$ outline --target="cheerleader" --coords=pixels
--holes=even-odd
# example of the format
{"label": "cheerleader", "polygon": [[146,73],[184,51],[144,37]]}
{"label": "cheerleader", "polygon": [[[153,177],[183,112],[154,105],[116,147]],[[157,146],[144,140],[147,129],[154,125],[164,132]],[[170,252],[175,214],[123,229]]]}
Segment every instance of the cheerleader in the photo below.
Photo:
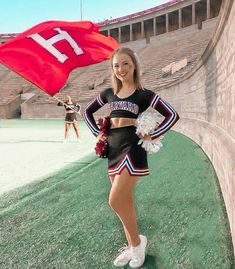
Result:
{"label": "cheerleader", "polygon": [[71,98],[68,94],[65,99],[64,103],[60,102],[57,103],[58,106],[64,106],[65,110],[65,127],[64,138],[64,142],[67,142],[68,138],[69,131],[71,124],[72,124],[77,138],[79,142],[79,135],[78,128],[77,117],[75,110],[79,112],[76,112],[79,113],[81,106],[77,103],[73,103]]}
{"label": "cheerleader", "polygon": [[[178,114],[170,105],[154,92],[143,87],[140,80],[140,73],[139,62],[135,53],[130,48],[119,48],[113,54],[111,60],[112,88],[106,89],[97,96],[94,100],[89,103],[84,111],[84,118],[92,133],[100,140],[107,139],[108,143],[108,173],[111,183],[111,187],[109,197],[109,204],[120,220],[122,224],[128,244],[120,249],[121,252],[114,261],[114,266],[124,266],[129,263],[130,268],[138,268],[143,265],[145,258],[147,243],[147,237],[139,233],[137,222],[136,211],[134,205],[134,188],[139,176],[145,176],[149,174],[147,158],[147,154],[144,148],[138,143],[140,139],[149,141],[158,139],[176,123],[179,118]],[[164,118],[156,128],[149,134],[142,135],[136,132],[135,122],[139,114],[147,110],[150,106],[161,114]],[[95,121],[93,114],[99,109],[108,103],[111,111],[110,116],[110,129],[107,136],[100,130]]]}

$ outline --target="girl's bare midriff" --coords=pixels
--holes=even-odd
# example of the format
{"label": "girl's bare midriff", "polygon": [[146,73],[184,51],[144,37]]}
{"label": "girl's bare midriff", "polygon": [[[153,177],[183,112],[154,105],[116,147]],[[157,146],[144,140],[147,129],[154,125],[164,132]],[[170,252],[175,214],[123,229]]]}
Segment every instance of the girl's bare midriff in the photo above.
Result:
{"label": "girl's bare midriff", "polygon": [[124,127],[127,126],[131,126],[135,125],[135,123],[136,119],[128,118],[111,118],[111,129],[116,128]]}

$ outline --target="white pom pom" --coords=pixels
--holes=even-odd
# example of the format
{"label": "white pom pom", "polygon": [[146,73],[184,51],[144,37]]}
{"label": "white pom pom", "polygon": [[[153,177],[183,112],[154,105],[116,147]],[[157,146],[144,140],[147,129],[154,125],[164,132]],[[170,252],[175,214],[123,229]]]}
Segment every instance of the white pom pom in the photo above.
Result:
{"label": "white pom pom", "polygon": [[142,144],[142,146],[147,152],[152,153],[156,153],[162,146],[162,145],[161,141],[144,141]]}
{"label": "white pom pom", "polygon": [[153,112],[148,112],[146,111],[139,115],[136,121],[136,128],[137,126],[136,132],[139,133],[143,136],[150,133],[154,131],[158,124],[159,118],[157,113]]}
{"label": "white pom pom", "polygon": [[[145,135],[149,135],[151,133],[156,129],[159,124],[159,117],[157,113],[155,112],[148,112],[146,111],[144,112],[138,116],[135,126],[136,126],[136,132],[137,134],[141,134],[144,138]],[[162,136],[160,136],[157,140],[153,141],[155,140],[148,141],[150,140],[142,140],[141,138],[138,144],[142,144],[142,146],[146,151],[150,153],[154,153],[158,151],[162,146],[162,144],[160,140],[164,137]]]}

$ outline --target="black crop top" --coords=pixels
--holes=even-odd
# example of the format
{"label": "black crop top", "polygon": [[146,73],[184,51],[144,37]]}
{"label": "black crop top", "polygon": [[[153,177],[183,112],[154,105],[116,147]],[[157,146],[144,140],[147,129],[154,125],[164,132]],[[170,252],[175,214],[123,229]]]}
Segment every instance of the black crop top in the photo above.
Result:
{"label": "black crop top", "polygon": [[114,94],[113,89],[109,88],[102,92],[92,101],[88,104],[84,111],[83,115],[86,122],[88,126],[96,137],[100,131],[94,119],[93,115],[96,111],[107,103],[108,103],[111,111],[110,118],[130,118],[137,119],[138,115],[146,110],[151,106],[162,115],[165,117],[156,130],[151,134],[151,138],[154,139],[161,135],[171,128],[176,122],[179,118],[177,113],[168,103],[164,101],[157,95],[153,91],[146,89],[140,90],[136,90],[129,96],[125,98],[120,98]]}
{"label": "black crop top", "polygon": [[80,108],[80,105],[77,103],[68,104],[60,102],[58,102],[57,105],[60,106],[64,106],[66,111],[74,110],[78,110],[79,112]]}

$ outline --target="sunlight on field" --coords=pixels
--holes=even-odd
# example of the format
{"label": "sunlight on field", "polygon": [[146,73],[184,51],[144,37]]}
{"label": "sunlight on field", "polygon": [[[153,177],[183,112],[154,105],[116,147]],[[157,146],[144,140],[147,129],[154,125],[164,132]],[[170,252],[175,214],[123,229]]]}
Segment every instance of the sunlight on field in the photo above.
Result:
{"label": "sunlight on field", "polygon": [[81,138],[81,142],[77,141],[74,131],[71,126],[68,143],[63,143],[64,128],[64,124],[63,120],[0,120],[0,153],[1,157],[0,168],[0,194],[7,191],[41,178],[48,175],[69,164],[82,158],[93,151],[96,139],[92,135],[83,121],[78,122]]}

